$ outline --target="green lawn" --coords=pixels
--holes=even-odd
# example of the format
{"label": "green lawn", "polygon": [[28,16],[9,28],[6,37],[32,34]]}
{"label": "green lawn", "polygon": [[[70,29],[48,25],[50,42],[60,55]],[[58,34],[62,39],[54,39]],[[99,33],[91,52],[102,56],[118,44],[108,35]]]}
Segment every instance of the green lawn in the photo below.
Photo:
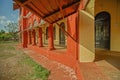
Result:
{"label": "green lawn", "polygon": [[17,44],[19,43],[15,42],[12,42],[8,41],[10,42],[0,42],[0,80],[47,80],[48,77],[50,72],[46,69],[44,68],[40,65],[35,62],[20,49],[17,48]]}

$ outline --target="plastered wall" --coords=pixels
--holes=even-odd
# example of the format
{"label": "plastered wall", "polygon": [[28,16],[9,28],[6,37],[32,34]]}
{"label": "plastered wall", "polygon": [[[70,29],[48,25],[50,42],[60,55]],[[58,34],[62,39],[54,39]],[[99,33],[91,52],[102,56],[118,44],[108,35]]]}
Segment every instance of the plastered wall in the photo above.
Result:
{"label": "plastered wall", "polygon": [[79,10],[79,20],[80,18],[79,25],[79,35],[80,33],[79,38],[79,61],[82,62],[90,62],[94,60],[95,54],[94,38],[94,17],[85,11],[81,10],[80,12]]}
{"label": "plastered wall", "polygon": [[108,12],[111,16],[111,20],[109,21],[111,21],[110,28],[110,32],[111,30],[110,35],[110,50],[113,51],[120,51],[120,35],[119,37],[120,33],[120,14],[119,16],[120,12],[120,0],[96,0],[95,3],[95,15],[103,11],[104,11]]}

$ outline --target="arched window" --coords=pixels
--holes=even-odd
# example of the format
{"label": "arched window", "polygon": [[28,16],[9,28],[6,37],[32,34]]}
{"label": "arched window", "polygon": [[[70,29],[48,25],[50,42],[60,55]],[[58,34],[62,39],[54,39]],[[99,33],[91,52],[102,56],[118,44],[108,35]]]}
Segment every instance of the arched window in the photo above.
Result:
{"label": "arched window", "polygon": [[95,39],[96,43],[95,41],[95,47],[98,48],[106,49],[110,49],[110,14],[107,12],[101,12],[97,14],[95,18]]}
{"label": "arched window", "polygon": [[[64,33],[60,28],[59,33],[59,42],[61,46],[65,46],[65,34]],[[63,21],[60,25],[60,27],[63,27],[61,28],[65,30],[65,23]]]}
{"label": "arched window", "polygon": [[56,40],[56,27],[54,26],[53,30],[54,40]]}
{"label": "arched window", "polygon": [[38,26],[38,22],[35,18],[34,23],[34,27],[37,27]]}
{"label": "arched window", "polygon": [[46,29],[46,40],[48,40],[48,26]]}
{"label": "arched window", "polygon": [[32,29],[32,25],[33,24],[29,23],[29,28]]}

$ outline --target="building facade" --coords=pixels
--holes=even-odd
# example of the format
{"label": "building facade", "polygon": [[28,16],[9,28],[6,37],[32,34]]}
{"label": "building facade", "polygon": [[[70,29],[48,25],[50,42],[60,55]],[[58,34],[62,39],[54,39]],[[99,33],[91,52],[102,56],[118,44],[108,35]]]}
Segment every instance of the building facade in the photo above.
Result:
{"label": "building facade", "polygon": [[[82,62],[93,62],[95,58],[95,49],[103,49],[113,51],[120,51],[120,36],[119,38],[120,30],[120,14],[119,16],[120,10],[120,0],[81,0],[78,8],[77,12],[74,13],[62,19],[51,24],[50,24],[46,21],[45,21],[40,17],[32,12],[27,8],[23,6],[20,7],[20,18],[19,23],[20,31],[21,46],[24,48],[28,48],[34,50],[39,53],[44,55],[49,58],[55,60],[73,68],[76,72],[79,80],[81,78],[80,71],[79,63]],[[17,0],[16,1],[17,4],[18,3]]]}

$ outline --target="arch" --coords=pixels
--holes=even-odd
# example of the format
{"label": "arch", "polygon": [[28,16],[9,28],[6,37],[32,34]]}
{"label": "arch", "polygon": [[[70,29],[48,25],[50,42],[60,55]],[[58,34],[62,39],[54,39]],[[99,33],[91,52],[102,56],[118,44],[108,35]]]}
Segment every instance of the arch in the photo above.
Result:
{"label": "arch", "polygon": [[56,40],[56,26],[54,26],[53,30],[54,40]]}
{"label": "arch", "polygon": [[96,48],[107,49],[109,50],[110,48],[110,14],[107,12],[104,11],[99,13],[95,16],[95,46]]}
{"label": "arch", "polygon": [[34,22],[34,26],[35,28],[38,24],[38,22],[35,18]]}
{"label": "arch", "polygon": [[48,40],[48,27],[46,27],[46,40]]}
{"label": "arch", "polygon": [[[35,29],[35,41],[37,45],[38,43],[38,29]],[[38,22],[35,18],[33,25],[35,27],[39,26],[38,25]]]}
{"label": "arch", "polygon": [[[60,29],[59,30],[59,43],[61,46],[65,46],[65,36],[64,32]],[[63,27],[61,28],[65,29],[65,23],[63,22],[61,22],[60,27]]]}
{"label": "arch", "polygon": [[32,29],[32,25],[33,24],[29,23],[29,28]]}

